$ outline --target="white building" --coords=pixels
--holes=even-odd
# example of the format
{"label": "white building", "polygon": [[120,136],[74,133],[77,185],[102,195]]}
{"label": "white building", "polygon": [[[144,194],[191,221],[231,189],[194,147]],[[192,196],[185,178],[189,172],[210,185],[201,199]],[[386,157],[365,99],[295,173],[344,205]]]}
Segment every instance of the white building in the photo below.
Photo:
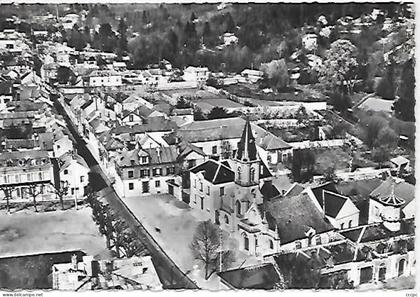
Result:
{"label": "white building", "polygon": [[67,195],[64,197],[71,197],[76,199],[82,199],[84,198],[89,181],[88,174],[89,176],[90,168],[86,163],[83,158],[78,155],[72,154],[65,154],[58,159],[59,173],[59,178],[60,186],[68,189]]}
{"label": "white building", "polygon": [[205,83],[209,77],[210,72],[209,71],[207,67],[197,67],[189,66],[184,70],[184,74],[183,77],[185,81],[191,81],[199,83]]}
{"label": "white building", "polygon": [[122,75],[114,71],[108,70],[94,70],[88,75],[87,80],[88,86],[93,87],[117,87],[122,86]]}

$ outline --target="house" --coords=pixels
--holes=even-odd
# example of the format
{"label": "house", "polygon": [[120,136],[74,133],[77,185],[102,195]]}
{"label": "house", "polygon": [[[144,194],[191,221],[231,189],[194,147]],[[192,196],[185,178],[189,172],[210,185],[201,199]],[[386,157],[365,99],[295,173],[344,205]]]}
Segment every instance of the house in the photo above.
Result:
{"label": "house", "polygon": [[400,212],[402,212],[402,217],[407,219],[415,217],[416,200],[415,199],[415,186],[408,183],[401,179],[390,177],[384,181],[374,190],[369,195],[369,216],[368,221],[369,223],[382,222],[389,220],[396,217],[400,217]]}
{"label": "house", "polygon": [[397,156],[397,157],[390,159],[390,161],[392,164],[394,168],[394,170],[398,173],[396,174],[403,173],[407,173],[411,172],[410,162],[411,161],[406,158],[402,156]]}
{"label": "house", "polygon": [[125,99],[122,103],[122,109],[125,110],[132,111],[136,109],[141,106],[144,106],[150,109],[153,109],[154,105],[141,97],[135,94],[131,94],[130,96]]}
{"label": "house", "polygon": [[40,150],[32,150],[30,151],[22,151],[4,152],[0,153],[0,188],[4,191],[0,191],[0,197],[2,201],[7,197],[11,200],[32,201],[34,196],[36,196],[38,201],[54,199],[53,190],[54,179],[53,168],[48,152]]}
{"label": "house", "polygon": [[141,148],[128,151],[123,151],[117,154],[115,158],[116,168],[118,174],[122,181],[124,197],[139,197],[143,195],[162,193],[166,193],[173,194],[173,189],[166,182],[173,180],[179,169],[179,165],[177,161],[177,148],[174,146],[167,147],[147,148]]}
{"label": "house", "polygon": [[90,169],[85,160],[81,156],[72,153],[68,153],[63,155],[57,159],[58,165],[59,178],[60,179],[56,180],[55,187],[58,188],[62,187],[67,188],[67,194],[64,196],[67,198],[73,197],[77,200],[78,199],[83,199],[86,193],[87,187],[89,183],[88,175],[90,171]]}
{"label": "house", "polygon": [[252,83],[255,83],[262,79],[264,74],[262,71],[250,69],[246,69],[241,72],[241,76],[245,78],[248,81]]}
{"label": "house", "polygon": [[70,290],[75,291],[98,290],[115,290],[119,289],[144,290],[162,290],[162,286],[150,256],[144,256],[140,257],[134,256],[129,258],[119,259],[98,260],[91,256],[83,256],[83,260],[79,262],[76,255],[73,255],[70,263],[61,263],[52,265],[52,288],[55,290]]}
{"label": "house", "polygon": [[60,66],[58,63],[54,62],[50,63],[41,65],[41,77],[44,82],[51,83],[49,82],[54,81],[57,79],[57,75],[58,69]]}
{"label": "house", "polygon": [[310,33],[311,34],[307,34],[302,37],[302,44],[304,48],[308,51],[312,51],[316,50],[318,45],[317,40],[318,36],[316,34]]}
{"label": "house", "polygon": [[359,209],[354,204],[349,197],[339,194],[335,186],[332,182],[331,182],[311,188],[306,188],[303,192],[308,194],[309,196],[318,207],[319,210],[327,217],[329,221],[335,228],[340,229],[350,228],[359,225]]}
{"label": "house", "polygon": [[205,83],[209,77],[210,72],[209,71],[207,67],[198,67],[188,66],[184,71],[183,79],[186,81],[191,81],[199,83]]}
{"label": "house", "polygon": [[207,160],[207,156],[203,151],[203,150],[199,148],[194,145],[187,143],[182,143],[181,142],[180,147],[179,159],[182,160],[182,167],[188,169],[190,169],[198,165],[203,163]]}
{"label": "house", "polygon": [[[179,138],[200,148],[209,156],[218,157],[223,159],[227,159],[235,154],[245,124],[245,120],[241,118],[226,118],[213,120],[199,121],[186,124],[179,128],[176,134]],[[251,124],[255,139],[259,155],[266,164],[276,164],[279,162],[287,160],[293,154],[293,150],[291,146],[278,137],[255,124]]]}
{"label": "house", "polygon": [[122,86],[122,75],[112,70],[93,70],[86,78],[85,76],[86,85],[90,87],[117,87]]}
{"label": "house", "polygon": [[333,241],[322,246],[311,247],[288,253],[277,254],[272,257],[277,265],[279,271],[286,281],[291,269],[290,258],[299,263],[301,270],[303,265],[317,268],[321,274],[319,285],[320,289],[340,289],[351,288],[370,283],[385,282],[390,279],[401,276],[407,276],[415,274],[414,227],[412,220],[405,222],[401,230],[397,233],[388,231],[383,225],[377,224],[366,226],[361,226],[348,230],[342,231],[340,235],[343,239]]}
{"label": "house", "polygon": [[170,117],[170,119],[174,121],[178,126],[181,126],[185,124],[192,123],[194,120],[194,112],[192,108],[186,108],[184,109],[174,109],[171,114]]}

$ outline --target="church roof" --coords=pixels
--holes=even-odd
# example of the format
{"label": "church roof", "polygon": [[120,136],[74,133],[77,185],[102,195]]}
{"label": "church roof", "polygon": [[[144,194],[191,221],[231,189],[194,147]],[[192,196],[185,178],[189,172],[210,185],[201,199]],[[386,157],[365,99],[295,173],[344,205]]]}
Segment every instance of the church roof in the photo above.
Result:
{"label": "church roof", "polygon": [[255,142],[255,138],[254,138],[249,120],[250,119],[247,119],[244,127],[240,141],[238,144],[238,149],[236,155],[236,159],[244,161],[252,161],[257,160],[257,150]]}
{"label": "church roof", "polygon": [[203,172],[204,179],[205,179],[213,184],[220,184],[229,182],[233,182],[235,176],[233,171],[225,165],[211,159],[189,170],[194,173]]}
{"label": "church roof", "polygon": [[275,199],[268,201],[263,207],[266,213],[266,218],[270,229],[274,231],[277,225],[279,236],[282,244],[294,241],[306,237],[306,232],[312,228],[318,233],[322,233],[328,231],[333,230],[334,228],[317,208],[307,194],[301,194],[289,199]]}

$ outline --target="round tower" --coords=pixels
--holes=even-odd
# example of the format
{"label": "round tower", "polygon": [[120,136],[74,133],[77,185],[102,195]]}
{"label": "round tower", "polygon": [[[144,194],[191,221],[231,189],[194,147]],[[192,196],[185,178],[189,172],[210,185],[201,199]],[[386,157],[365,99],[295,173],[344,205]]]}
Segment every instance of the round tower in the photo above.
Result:
{"label": "round tower", "polygon": [[384,205],[381,215],[382,220],[385,227],[389,230],[395,232],[400,230],[401,220],[401,207],[405,202],[405,200],[396,196],[394,192],[394,184],[392,184],[392,188],[390,196],[383,197],[379,199],[379,202]]}

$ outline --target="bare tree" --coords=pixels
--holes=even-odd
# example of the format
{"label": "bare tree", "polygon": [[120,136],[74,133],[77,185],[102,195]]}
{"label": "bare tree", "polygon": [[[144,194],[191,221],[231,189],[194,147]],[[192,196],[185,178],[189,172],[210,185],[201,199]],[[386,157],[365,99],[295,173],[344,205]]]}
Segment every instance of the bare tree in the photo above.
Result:
{"label": "bare tree", "polygon": [[2,189],[4,193],[6,200],[6,205],[7,211],[9,214],[10,210],[10,202],[9,204],[12,194],[12,190],[15,188],[11,186],[3,186]]}
{"label": "bare tree", "polygon": [[211,274],[210,271],[211,267],[217,263],[219,246],[219,237],[218,230],[209,220],[200,223],[197,227],[194,235],[193,240],[190,245],[194,258],[199,260],[204,263],[205,267],[205,279],[209,278]]}
{"label": "bare tree", "polygon": [[59,186],[54,188],[55,192],[55,193],[59,198],[61,206],[61,209],[64,210],[64,200],[63,202],[64,197],[68,194],[69,186],[68,188],[68,183],[64,182],[60,182],[60,185],[57,185]]}
{"label": "bare tree", "polygon": [[33,205],[34,205],[35,212],[38,212],[37,205],[37,197],[43,193],[43,185],[32,184],[28,186],[28,194],[32,197],[33,201]]}

